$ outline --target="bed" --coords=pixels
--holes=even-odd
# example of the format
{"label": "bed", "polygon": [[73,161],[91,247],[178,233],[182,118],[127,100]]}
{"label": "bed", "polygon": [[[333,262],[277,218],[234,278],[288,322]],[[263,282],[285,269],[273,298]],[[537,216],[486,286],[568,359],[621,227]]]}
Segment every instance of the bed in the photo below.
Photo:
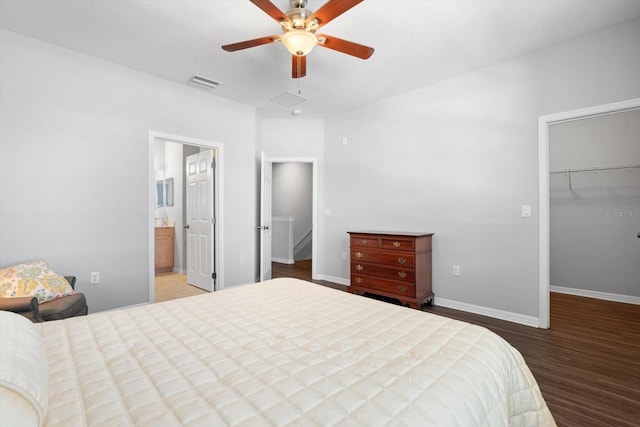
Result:
{"label": "bed", "polygon": [[520,354],[501,338],[484,328],[294,279],[278,279],[240,286],[209,294],[35,325],[14,313],[0,312],[0,425],[89,426],[356,426],[551,426],[555,424],[536,382]]}

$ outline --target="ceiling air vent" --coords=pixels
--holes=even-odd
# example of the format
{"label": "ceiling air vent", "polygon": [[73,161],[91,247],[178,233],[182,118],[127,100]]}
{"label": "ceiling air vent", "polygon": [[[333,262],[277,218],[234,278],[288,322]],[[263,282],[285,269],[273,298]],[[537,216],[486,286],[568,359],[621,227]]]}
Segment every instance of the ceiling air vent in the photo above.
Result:
{"label": "ceiling air vent", "polygon": [[307,99],[293,93],[287,91],[270,99],[272,101],[277,103],[288,107],[292,107],[305,101]]}
{"label": "ceiling air vent", "polygon": [[220,85],[222,83],[197,75],[193,75],[190,81],[190,83],[191,83],[198,86],[210,89],[214,89]]}

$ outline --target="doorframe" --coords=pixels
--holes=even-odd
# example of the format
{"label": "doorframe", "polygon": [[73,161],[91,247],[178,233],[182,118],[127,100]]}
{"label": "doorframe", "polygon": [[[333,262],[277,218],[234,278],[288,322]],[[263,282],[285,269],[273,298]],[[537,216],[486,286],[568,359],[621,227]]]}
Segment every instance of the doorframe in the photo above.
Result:
{"label": "doorframe", "polygon": [[318,241],[319,227],[317,219],[317,206],[318,208],[317,198],[318,194],[317,189],[317,164],[318,162],[316,157],[275,157],[265,156],[266,160],[270,161],[272,164],[277,163],[310,163],[312,166],[312,280],[317,280],[317,269],[319,254],[317,249]]}
{"label": "doorframe", "polygon": [[155,142],[170,142],[185,145],[197,146],[216,150],[216,167],[214,171],[214,216],[216,220],[214,226],[214,270],[217,274],[214,291],[224,289],[224,196],[223,192],[224,188],[223,182],[224,172],[224,152],[222,143],[188,137],[149,130],[149,171],[149,193],[148,204],[149,208],[148,223],[149,238],[148,242],[149,254],[149,303],[155,302],[155,245],[154,232],[155,180],[155,172],[154,168],[155,158]]}
{"label": "doorframe", "polygon": [[549,183],[549,140],[548,129],[550,125],[593,117],[633,110],[640,108],[640,97],[628,100],[547,115],[538,117],[538,149],[539,183],[539,315],[539,328],[549,329],[550,323],[550,261],[549,257],[550,249],[549,222],[550,206]]}

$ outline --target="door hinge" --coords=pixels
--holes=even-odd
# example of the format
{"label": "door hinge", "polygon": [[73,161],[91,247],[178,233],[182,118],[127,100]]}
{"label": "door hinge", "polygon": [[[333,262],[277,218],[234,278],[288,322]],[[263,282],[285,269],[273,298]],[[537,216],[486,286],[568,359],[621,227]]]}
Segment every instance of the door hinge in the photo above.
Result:
{"label": "door hinge", "polygon": [[214,272],[212,274],[212,279],[217,279],[217,274],[218,273]]}
{"label": "door hinge", "polygon": [[216,223],[216,218],[214,217],[211,218],[211,223],[215,225]]}
{"label": "door hinge", "polygon": [[213,159],[211,163],[211,168],[214,169],[215,169],[215,159]]}

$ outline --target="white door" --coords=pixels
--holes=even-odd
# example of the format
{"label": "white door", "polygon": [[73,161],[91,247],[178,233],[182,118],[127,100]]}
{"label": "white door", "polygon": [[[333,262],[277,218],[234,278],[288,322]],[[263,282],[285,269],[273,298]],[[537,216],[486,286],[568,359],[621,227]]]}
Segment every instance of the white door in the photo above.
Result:
{"label": "white door", "polygon": [[213,169],[215,165],[212,150],[207,150],[187,157],[185,168],[187,176],[187,222],[186,226],[187,244],[187,282],[192,285],[211,292],[214,288],[214,268],[215,264],[214,241],[214,224],[215,220],[213,215],[214,185],[214,176]]}
{"label": "white door", "polygon": [[260,281],[271,279],[272,275],[271,265],[272,261],[271,247],[272,205],[272,162],[265,157],[265,153],[262,151],[261,162],[261,207],[260,224],[258,228],[260,231]]}

